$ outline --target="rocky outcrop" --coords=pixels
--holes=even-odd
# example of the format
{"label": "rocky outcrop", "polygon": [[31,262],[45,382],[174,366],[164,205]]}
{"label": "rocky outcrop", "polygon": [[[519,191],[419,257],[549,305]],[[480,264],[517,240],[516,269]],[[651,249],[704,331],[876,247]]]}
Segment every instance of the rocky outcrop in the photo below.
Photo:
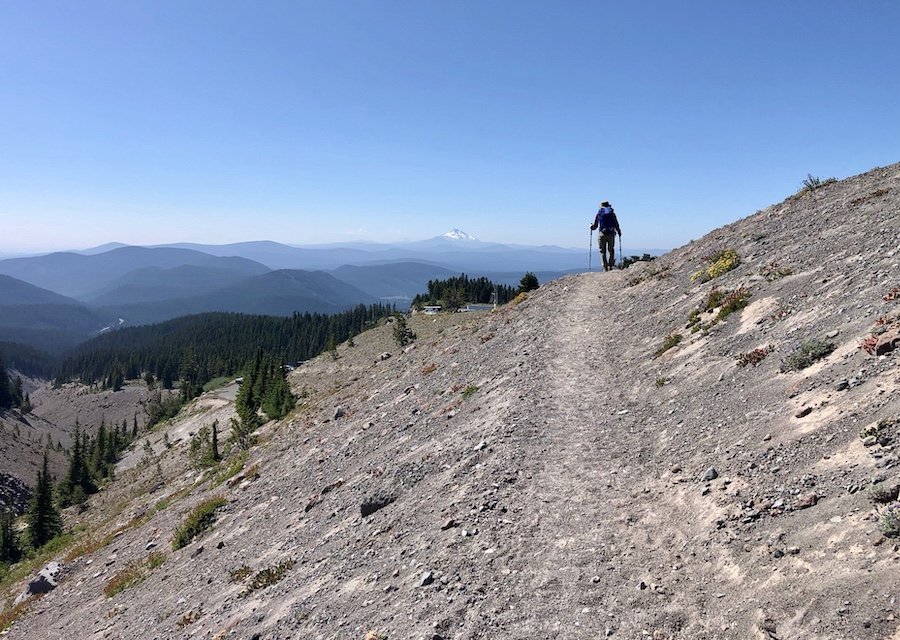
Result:
{"label": "rocky outcrop", "polygon": [[15,476],[7,473],[0,473],[0,510],[10,511],[18,515],[20,515],[25,512],[31,495],[31,490],[22,480]]}

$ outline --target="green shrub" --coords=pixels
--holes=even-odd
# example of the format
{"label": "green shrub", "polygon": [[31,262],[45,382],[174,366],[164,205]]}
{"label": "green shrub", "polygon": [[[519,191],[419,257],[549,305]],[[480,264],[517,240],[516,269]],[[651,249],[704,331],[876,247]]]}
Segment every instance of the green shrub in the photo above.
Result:
{"label": "green shrub", "polygon": [[274,566],[263,569],[254,575],[245,589],[242,595],[247,595],[255,591],[272,585],[278,583],[295,564],[295,559],[289,558]]}
{"label": "green shrub", "polygon": [[879,521],[879,527],[886,537],[896,537],[900,536],[900,502],[895,501],[882,512]]}
{"label": "green shrub", "polygon": [[731,314],[746,307],[751,294],[746,288],[741,287],[736,290],[732,291],[725,295],[721,303],[718,314],[716,316],[716,321],[722,321]]}
{"label": "green shrub", "polygon": [[773,262],[761,268],[758,273],[766,278],[767,281],[772,282],[789,275],[793,275],[793,270],[787,267],[780,266],[775,262]]}
{"label": "green shrub", "polygon": [[785,357],[781,367],[782,372],[802,370],[830,354],[836,348],[833,343],[819,339],[812,339],[803,343],[793,351]]}
{"label": "green shrub", "polygon": [[872,502],[878,504],[887,504],[896,501],[898,498],[898,489],[900,489],[896,484],[875,483],[868,489],[868,495]]}
{"label": "green shrub", "polygon": [[802,182],[802,186],[799,193],[807,193],[812,192],[828,184],[836,182],[836,178],[832,177],[823,180],[820,178],[811,174],[807,174],[807,177]]}
{"label": "green shrub", "polygon": [[677,345],[681,341],[683,336],[678,333],[672,333],[667,336],[664,340],[662,346],[655,352],[654,357],[658,357],[668,350]]}
{"label": "green shrub", "polygon": [[108,581],[103,590],[105,595],[110,598],[124,590],[141,582],[147,577],[152,570],[162,565],[166,559],[165,555],[159,552],[151,552],[144,562],[137,562],[133,561],[126,564],[124,568],[116,574]]}
{"label": "green shrub", "polygon": [[211,488],[215,488],[237,474],[243,469],[246,462],[249,458],[249,452],[245,450],[241,450],[231,458],[221,461],[217,470],[211,482]]}
{"label": "green shrub", "polygon": [[195,538],[211,528],[215,521],[215,511],[224,506],[227,502],[222,496],[213,496],[200,503],[190,512],[185,520],[175,533],[172,541],[173,550],[177,550],[187,545]]}
{"label": "green shrub", "polygon": [[462,395],[462,399],[467,399],[476,392],[477,392],[478,388],[476,385],[472,385],[470,384],[463,390]]}
{"label": "green shrub", "polygon": [[702,258],[709,265],[691,275],[691,281],[705,283],[723,274],[736,268],[741,263],[740,258],[736,251],[732,249],[723,249]]}
{"label": "green shrub", "polygon": [[402,347],[406,346],[416,339],[416,334],[408,327],[406,319],[404,315],[398,313],[394,316],[393,337],[398,346]]}

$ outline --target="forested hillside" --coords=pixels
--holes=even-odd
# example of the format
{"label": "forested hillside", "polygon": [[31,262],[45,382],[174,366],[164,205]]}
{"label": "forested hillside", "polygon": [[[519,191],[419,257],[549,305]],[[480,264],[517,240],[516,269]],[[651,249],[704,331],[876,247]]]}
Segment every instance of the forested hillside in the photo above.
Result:
{"label": "forested hillside", "polygon": [[232,313],[210,313],[179,318],[156,325],[128,328],[102,335],[79,346],[59,367],[57,382],[77,379],[87,384],[99,382],[105,386],[114,386],[117,381],[150,375],[161,381],[165,388],[189,372],[194,381],[201,384],[217,376],[234,374],[249,361],[260,346],[287,362],[307,359],[322,352],[330,341],[343,341],[393,312],[393,307],[381,304],[368,306],[360,305],[349,311],[333,315],[304,313],[286,317],[254,316]]}
{"label": "forested hillside", "polygon": [[[427,284],[427,293],[416,295],[413,300],[413,306],[418,307],[427,304],[443,304],[449,308],[457,308],[463,306],[467,303],[478,303],[485,304],[493,302],[504,304],[509,301],[516,295],[517,291],[515,287],[495,283],[485,277],[470,278],[464,273],[457,277],[453,277],[442,280],[429,280]],[[497,300],[492,297],[496,292]]]}

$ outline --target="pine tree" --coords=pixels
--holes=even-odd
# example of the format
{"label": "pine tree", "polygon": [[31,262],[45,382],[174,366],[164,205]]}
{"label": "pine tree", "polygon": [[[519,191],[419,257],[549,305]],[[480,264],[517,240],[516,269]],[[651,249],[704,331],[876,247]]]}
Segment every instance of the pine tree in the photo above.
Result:
{"label": "pine tree", "polygon": [[79,421],[76,419],[72,440],[73,442],[70,454],[69,467],[65,478],[60,484],[59,490],[60,496],[60,505],[65,506],[82,504],[88,495],[96,491],[96,487],[91,479],[86,459],[85,448]]}
{"label": "pine tree", "polygon": [[13,405],[13,399],[11,386],[7,370],[0,360],[0,410],[10,409]]}
{"label": "pine tree", "polygon": [[539,284],[538,280],[536,276],[533,272],[526,272],[520,282],[519,292],[527,292],[538,288]]}
{"label": "pine tree", "polygon": [[0,515],[0,563],[12,564],[19,560],[21,556],[21,550],[14,527],[14,518],[12,513],[8,511],[3,511]]}
{"label": "pine tree", "polygon": [[26,515],[29,543],[32,548],[38,549],[62,531],[61,515],[54,504],[52,479],[49,473],[47,452],[45,451],[43,459],[42,469],[38,471],[36,484],[30,506]]}
{"label": "pine tree", "polygon": [[210,452],[210,456],[213,461],[217,462],[221,460],[221,455],[218,446],[218,420],[214,420],[211,429]]}
{"label": "pine tree", "polygon": [[280,419],[289,413],[294,407],[296,403],[296,399],[291,392],[290,387],[287,381],[284,367],[279,365],[275,367],[271,372],[271,379],[268,384],[265,397],[263,398],[262,409],[270,419]]}
{"label": "pine tree", "polygon": [[96,434],[92,440],[90,460],[91,471],[98,480],[107,476],[106,462],[107,442],[108,435],[105,422],[105,418],[101,418],[101,423]]}

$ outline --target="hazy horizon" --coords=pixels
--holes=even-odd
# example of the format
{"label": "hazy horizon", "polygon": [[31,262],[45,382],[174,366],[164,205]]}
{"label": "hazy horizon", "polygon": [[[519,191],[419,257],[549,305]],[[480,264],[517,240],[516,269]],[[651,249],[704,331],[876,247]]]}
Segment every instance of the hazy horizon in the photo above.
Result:
{"label": "hazy horizon", "polygon": [[587,248],[590,222],[602,199],[616,206],[627,246],[676,247],[796,193],[806,175],[843,178],[900,161],[900,84],[891,80],[900,64],[896,35],[900,3],[675,3],[653,0],[638,3],[506,1],[417,2],[342,0],[332,3],[229,0],[211,6],[199,0],[71,3],[39,0],[0,3],[3,146],[0,162],[0,215],[8,230],[0,240],[2,254],[90,247],[114,241],[143,246],[185,241],[223,244],[264,237],[299,245],[357,241],[393,242],[426,238],[456,226],[488,242]]}

